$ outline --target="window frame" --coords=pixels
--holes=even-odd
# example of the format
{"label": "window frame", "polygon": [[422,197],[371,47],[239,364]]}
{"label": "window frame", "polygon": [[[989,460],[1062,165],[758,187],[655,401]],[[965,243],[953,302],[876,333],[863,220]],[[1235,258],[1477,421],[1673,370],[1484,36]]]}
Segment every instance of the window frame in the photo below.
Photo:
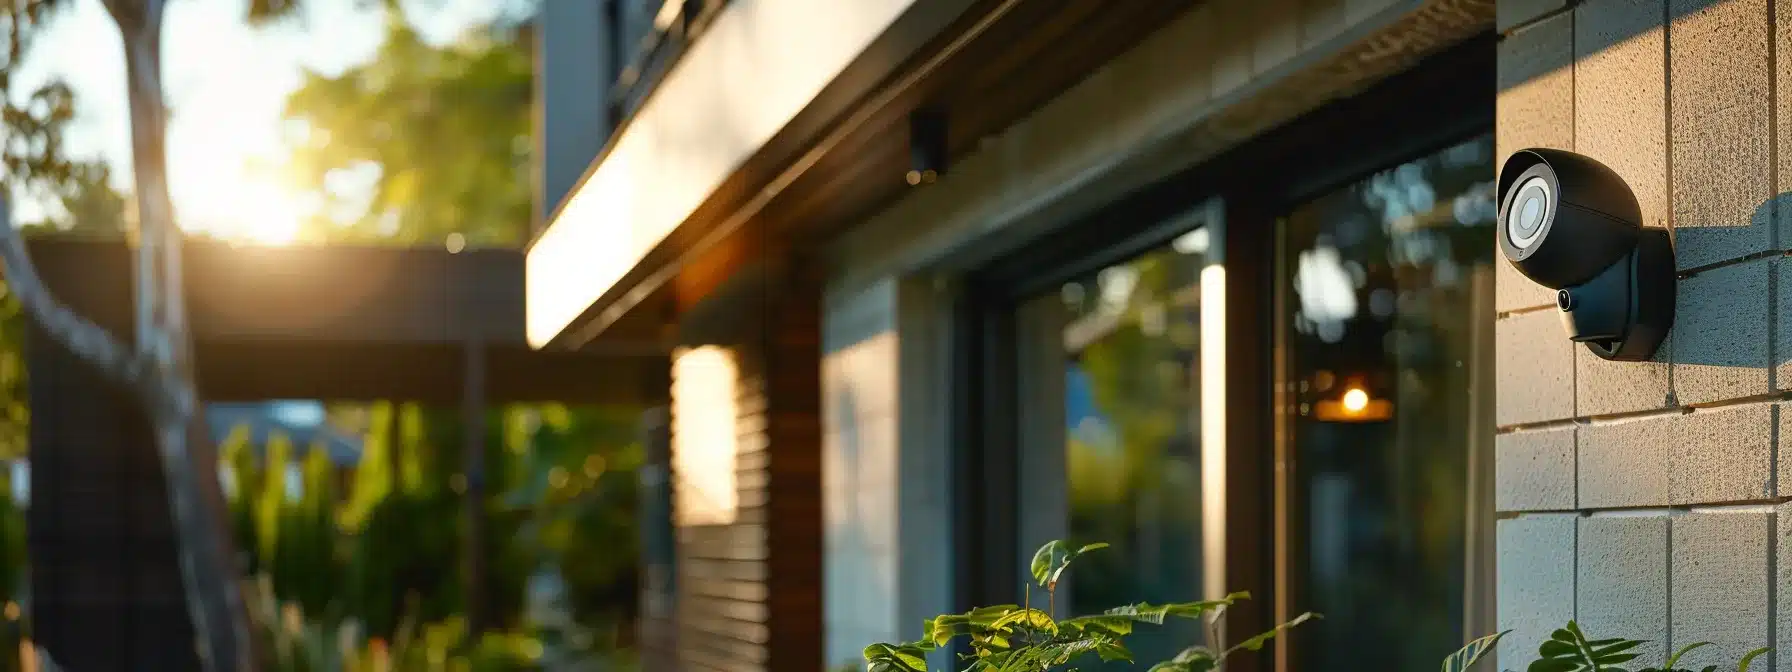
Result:
{"label": "window frame", "polygon": [[[1014,559],[1019,557],[1020,457],[1016,314],[1021,303],[1069,279],[1135,257],[1184,233],[1180,215],[1215,199],[1222,204],[1213,254],[1226,275],[1224,314],[1228,365],[1222,409],[1228,446],[1271,446],[1269,450],[1229,452],[1227,462],[1228,581],[1251,589],[1257,600],[1228,617],[1235,630],[1253,632],[1298,613],[1280,597],[1287,592],[1289,533],[1285,508],[1288,438],[1283,395],[1288,379],[1278,317],[1283,304],[1276,278],[1282,216],[1308,200],[1400,163],[1494,130],[1495,36],[1489,33],[1469,39],[1351,97],[1335,101],[1206,162],[1136,191],[1049,235],[968,273],[956,298],[952,321],[950,426],[952,431],[955,567],[954,604],[957,609],[1016,601],[1024,578]],[[1289,670],[1286,639],[1277,641],[1273,664],[1241,659],[1231,664],[1239,672]],[[1469,628],[1492,619],[1491,591],[1477,585],[1469,590],[1470,609],[1488,617],[1467,619]],[[1491,525],[1471,528],[1470,547],[1491,556]],[[1477,562],[1490,566],[1491,558],[1475,557],[1465,570],[1482,584],[1494,580]]]}

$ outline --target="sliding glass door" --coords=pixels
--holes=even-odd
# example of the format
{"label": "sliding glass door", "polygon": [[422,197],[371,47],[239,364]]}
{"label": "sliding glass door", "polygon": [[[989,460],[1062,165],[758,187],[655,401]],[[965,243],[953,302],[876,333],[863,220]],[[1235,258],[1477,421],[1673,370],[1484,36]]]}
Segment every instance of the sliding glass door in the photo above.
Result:
{"label": "sliding glass door", "polygon": [[1290,609],[1319,611],[1328,618],[1305,627],[1293,644],[1288,669],[1378,672],[1430,670],[1462,641],[1469,597],[1469,545],[1472,516],[1492,517],[1479,507],[1470,480],[1472,462],[1485,456],[1492,429],[1485,414],[1487,346],[1483,330],[1491,321],[1492,225],[1496,215],[1492,139],[1483,136],[1374,173],[1295,207],[1279,224],[1278,305],[1286,427],[1278,451],[1284,474],[1278,494],[1285,517],[1281,572]]}

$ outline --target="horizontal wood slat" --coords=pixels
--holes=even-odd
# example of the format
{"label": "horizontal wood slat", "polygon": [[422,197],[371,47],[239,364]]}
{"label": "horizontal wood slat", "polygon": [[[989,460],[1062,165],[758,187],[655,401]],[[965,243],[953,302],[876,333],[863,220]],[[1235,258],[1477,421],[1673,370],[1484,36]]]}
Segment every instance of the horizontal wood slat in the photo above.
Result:
{"label": "horizontal wood slat", "polygon": [[821,278],[814,271],[794,273],[790,264],[768,274],[763,313],[730,339],[737,369],[733,423],[736,507],[732,524],[683,527],[677,531],[677,653],[680,669],[737,672],[768,670],[815,670],[822,666],[820,459],[820,354],[819,341]]}

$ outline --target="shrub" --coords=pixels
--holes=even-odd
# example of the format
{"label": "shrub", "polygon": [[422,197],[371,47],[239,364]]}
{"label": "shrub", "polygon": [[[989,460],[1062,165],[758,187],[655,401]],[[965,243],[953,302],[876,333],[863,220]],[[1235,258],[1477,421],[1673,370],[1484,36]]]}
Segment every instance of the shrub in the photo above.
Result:
{"label": "shrub", "polygon": [[[1628,668],[1620,666],[1634,661],[1641,655],[1635,650],[1646,641],[1617,638],[1607,639],[1590,639],[1575,622],[1571,621],[1540,644],[1537,654],[1539,658],[1526,668],[1526,672],[1627,672]],[[1464,672],[1472,667],[1498,644],[1508,631],[1487,636],[1471,642],[1445,660],[1441,672]],[[1680,659],[1693,650],[1708,646],[1710,642],[1699,642],[1684,646],[1668,656],[1661,666],[1640,668],[1637,672],[1694,672],[1689,668],[1678,667]],[[1735,667],[1736,672],[1749,672],[1752,663],[1759,657],[1771,651],[1771,647],[1762,647],[1746,653]],[[1713,664],[1700,668],[1698,672],[1719,672],[1721,666]]]}
{"label": "shrub", "polygon": [[1031,575],[1048,596],[1044,611],[1028,605],[1003,605],[977,608],[966,613],[937,616],[924,622],[922,640],[900,644],[876,643],[863,649],[869,672],[919,672],[927,670],[926,655],[960,637],[968,638],[971,651],[966,672],[1042,671],[1060,669],[1092,654],[1104,661],[1133,661],[1124,641],[1137,624],[1160,625],[1170,618],[1204,620],[1210,628],[1209,645],[1194,646],[1150,668],[1151,672],[1205,672],[1218,669],[1229,656],[1242,651],[1258,651],[1279,633],[1319,615],[1308,613],[1226,648],[1218,644],[1217,624],[1228,607],[1250,596],[1242,591],[1216,600],[1155,605],[1144,603],[1119,606],[1098,614],[1058,620],[1055,611],[1056,587],[1077,557],[1108,546],[1100,542],[1073,549],[1063,541],[1053,541],[1039,548],[1031,563]]}

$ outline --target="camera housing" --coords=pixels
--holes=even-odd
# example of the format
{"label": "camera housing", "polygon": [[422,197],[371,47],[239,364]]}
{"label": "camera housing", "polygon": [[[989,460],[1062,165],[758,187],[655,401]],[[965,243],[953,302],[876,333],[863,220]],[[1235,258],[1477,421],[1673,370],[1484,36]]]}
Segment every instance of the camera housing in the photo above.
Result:
{"label": "camera housing", "polygon": [[1561,150],[1534,148],[1515,152],[1505,162],[1498,181],[1499,212],[1498,237],[1503,256],[1525,277],[1557,291],[1556,304],[1571,341],[1584,343],[1592,353],[1606,360],[1640,361],[1652,358],[1673,324],[1677,285],[1672,240],[1664,229],[1644,227],[1640,208],[1632,191],[1616,171],[1589,157]]}

